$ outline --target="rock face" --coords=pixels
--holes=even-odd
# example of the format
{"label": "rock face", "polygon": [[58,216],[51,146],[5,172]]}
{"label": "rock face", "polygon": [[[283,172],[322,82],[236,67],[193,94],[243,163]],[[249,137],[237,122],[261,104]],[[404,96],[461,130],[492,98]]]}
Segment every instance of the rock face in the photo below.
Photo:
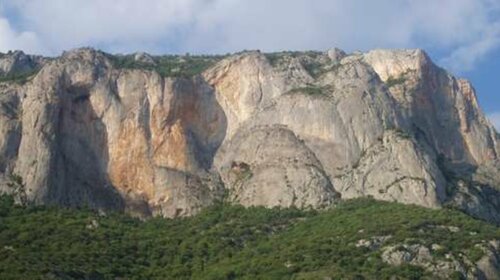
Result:
{"label": "rock face", "polygon": [[21,51],[14,51],[6,54],[0,53],[0,77],[5,76],[16,73],[26,73],[34,70],[41,67],[42,65],[46,63],[47,59],[40,56],[27,55]]}
{"label": "rock face", "polygon": [[471,261],[466,255],[462,254],[456,256],[450,253],[445,254],[444,257],[437,257],[437,252],[442,249],[440,245],[434,243],[432,249],[420,244],[400,244],[396,246],[387,246],[382,249],[381,259],[388,264],[395,266],[399,266],[405,264],[409,264],[422,267],[427,271],[431,273],[438,279],[450,279],[458,276],[463,279],[500,279],[499,272],[500,272],[499,243],[496,239],[485,244],[477,244],[476,248],[482,252],[483,256],[476,262]]}
{"label": "rock face", "polygon": [[[331,205],[341,198],[372,196],[378,199],[436,207],[450,204],[481,218],[500,224],[499,184],[495,177],[499,173],[500,137],[478,107],[473,87],[466,81],[455,78],[437,66],[420,50],[379,50],[348,55],[337,49],[321,53],[314,52],[265,54],[255,51],[228,56],[197,75],[190,77],[162,77],[155,70],[117,68],[108,54],[90,49],[79,49],[64,53],[61,57],[36,64],[44,67],[25,85],[8,82],[0,83],[0,184],[8,192],[7,184],[13,174],[21,176],[31,199],[38,203],[51,203],[70,206],[86,205],[100,209],[119,209],[140,215],[184,216],[193,214],[217,200],[225,199],[245,205],[319,207]],[[133,59],[151,68],[158,67],[151,56],[139,52]],[[8,68],[0,57],[1,70]]]}

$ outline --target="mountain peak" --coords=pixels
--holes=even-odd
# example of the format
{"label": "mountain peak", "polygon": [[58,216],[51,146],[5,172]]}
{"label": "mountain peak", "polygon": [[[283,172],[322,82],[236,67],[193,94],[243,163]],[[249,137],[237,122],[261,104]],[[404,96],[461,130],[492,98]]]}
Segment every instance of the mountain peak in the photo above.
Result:
{"label": "mountain peak", "polygon": [[419,49],[384,50],[379,49],[377,50],[370,51],[364,54],[364,58],[373,68],[382,80],[386,81],[390,78],[397,78],[411,71],[419,72],[424,71],[425,67],[433,66],[434,64],[427,54],[423,50]]}

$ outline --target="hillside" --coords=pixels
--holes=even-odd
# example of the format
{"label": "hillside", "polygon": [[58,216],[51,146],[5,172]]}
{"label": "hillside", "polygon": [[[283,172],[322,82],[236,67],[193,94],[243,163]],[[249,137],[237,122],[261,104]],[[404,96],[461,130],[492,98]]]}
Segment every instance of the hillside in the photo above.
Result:
{"label": "hillside", "polygon": [[476,220],[454,210],[434,210],[366,199],[349,200],[325,211],[253,207],[246,209],[240,206],[218,204],[204,210],[195,217],[171,219],[158,218],[142,221],[117,213],[105,214],[83,209],[78,210],[50,207],[14,207],[8,197],[2,197],[0,208],[0,279],[390,279],[435,279],[439,276],[444,279],[481,279],[486,276],[492,279],[500,272],[500,258],[498,252],[500,229]]}

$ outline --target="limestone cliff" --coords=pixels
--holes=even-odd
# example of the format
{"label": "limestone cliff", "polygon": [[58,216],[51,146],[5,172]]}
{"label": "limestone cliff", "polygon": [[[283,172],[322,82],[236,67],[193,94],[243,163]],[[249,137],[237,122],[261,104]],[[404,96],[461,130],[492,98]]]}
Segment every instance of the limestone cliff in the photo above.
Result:
{"label": "limestone cliff", "polygon": [[6,54],[0,53],[0,77],[4,76],[15,75],[23,74],[32,72],[33,70],[38,69],[46,63],[48,59],[40,56],[28,55],[21,51],[14,51]]}
{"label": "limestone cliff", "polygon": [[[32,58],[32,69],[42,68],[23,84],[7,81],[0,83],[0,183],[6,191],[13,174],[21,176],[31,199],[38,203],[51,203],[70,206],[86,205],[101,209],[119,209],[140,215],[184,216],[193,214],[217,200],[225,199],[245,205],[323,207],[334,204],[338,199],[364,196],[434,207],[452,205],[478,217],[500,224],[499,136],[479,108],[473,87],[465,80],[458,79],[436,66],[422,50],[377,50],[366,53],[347,54],[337,48],[326,52],[289,52],[265,54],[256,51],[215,58],[205,57],[193,62],[203,72],[182,75],[194,58],[186,57],[155,57],[142,53],[129,56],[113,56],[90,49],[76,49],[54,59]],[[0,56],[0,65],[23,65],[12,53]]]}

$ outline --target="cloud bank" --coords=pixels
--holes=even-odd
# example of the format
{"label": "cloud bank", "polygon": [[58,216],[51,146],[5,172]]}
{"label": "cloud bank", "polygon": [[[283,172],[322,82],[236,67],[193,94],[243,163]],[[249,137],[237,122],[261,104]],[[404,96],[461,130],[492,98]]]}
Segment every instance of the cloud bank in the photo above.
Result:
{"label": "cloud bank", "polygon": [[129,52],[144,50],[155,53],[175,52],[218,53],[232,52],[244,49],[260,49],[266,51],[290,49],[324,49],[335,46],[351,51],[358,49],[363,50],[375,48],[404,48],[419,47],[433,49],[444,57],[441,62],[455,71],[465,71],[470,69],[486,55],[500,45],[500,2],[495,0],[382,0],[376,1],[354,0],[176,0],[88,0],[84,1],[70,0],[3,0],[0,9],[0,51],[19,48],[32,52],[54,55],[65,49],[90,45],[112,52]]}

